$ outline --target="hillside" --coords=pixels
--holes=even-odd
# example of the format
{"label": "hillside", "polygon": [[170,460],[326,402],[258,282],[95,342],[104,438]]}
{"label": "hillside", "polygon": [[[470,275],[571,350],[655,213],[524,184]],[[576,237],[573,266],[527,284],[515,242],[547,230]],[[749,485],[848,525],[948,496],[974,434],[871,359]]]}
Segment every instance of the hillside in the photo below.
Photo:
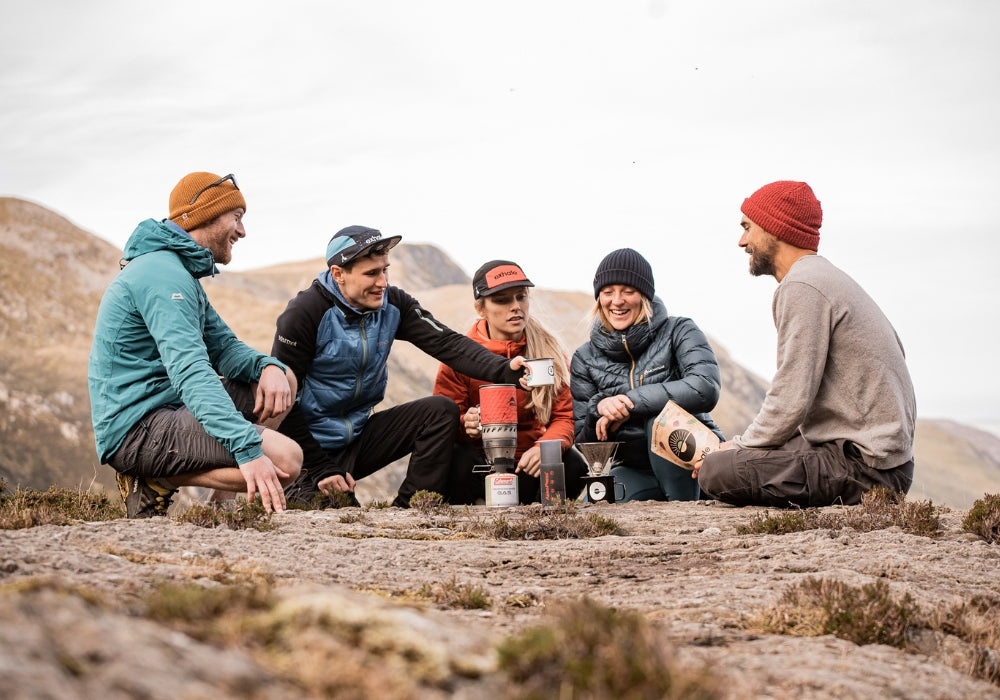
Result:
{"label": "hillside", "polygon": [[[118,271],[121,251],[41,206],[13,198],[0,198],[0,476],[13,485],[42,489],[52,484],[115,489],[111,469],[97,465],[90,420],[86,381],[86,363],[97,306],[104,288]],[[918,422],[916,482],[911,497],[964,508],[985,492],[1000,493],[1000,440],[991,435],[947,421]],[[247,272],[225,272],[203,283],[215,306],[242,339],[262,351],[270,351],[274,320],[291,296],[308,285],[324,264],[320,258]],[[474,320],[469,277],[438,248],[403,243],[394,250],[390,280],[413,294],[444,323],[464,333]],[[734,363],[720,340],[712,338],[722,372],[724,392],[713,415],[727,436],[739,432],[752,419],[766,389],[766,381]],[[558,333],[569,353],[586,338],[592,298],[588,294],[536,289],[533,311]],[[407,344],[399,342],[392,351],[387,405],[428,394],[432,385],[437,363]],[[370,497],[382,498],[393,490],[398,470],[366,484]]]}

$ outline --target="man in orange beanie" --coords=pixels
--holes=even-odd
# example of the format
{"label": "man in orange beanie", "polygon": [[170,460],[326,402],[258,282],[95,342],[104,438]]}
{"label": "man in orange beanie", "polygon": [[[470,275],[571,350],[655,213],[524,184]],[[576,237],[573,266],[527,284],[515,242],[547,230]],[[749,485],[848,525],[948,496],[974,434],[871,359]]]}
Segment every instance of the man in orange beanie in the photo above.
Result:
{"label": "man in orange beanie", "polygon": [[746,431],[707,456],[693,471],[705,497],[738,505],[817,507],[838,503],[857,504],[868,490],[880,486],[905,495],[914,477],[913,449],[916,409],[914,393],[900,340],[880,308],[854,280],[817,254],[823,211],[811,188],[805,182],[779,181],[761,187],[743,202],[742,235],[738,243],[748,254],[751,275],[773,275],[779,284],[772,303],[778,342],[778,368],[758,414]]}
{"label": "man in orange beanie", "polygon": [[168,219],[142,221],[124,246],[122,270],[104,293],[99,309],[89,361],[88,378],[98,458],[114,468],[129,519],[165,514],[176,489],[187,484],[226,491],[246,491],[250,500],[258,492],[267,511],[285,509],[283,487],[298,477],[303,456],[297,444],[275,430],[290,409],[296,392],[295,377],[281,362],[242,343],[213,309],[199,280],[231,260],[233,244],[246,236],[243,220],[247,205],[234,176],[195,171],[181,179],[170,194]]}

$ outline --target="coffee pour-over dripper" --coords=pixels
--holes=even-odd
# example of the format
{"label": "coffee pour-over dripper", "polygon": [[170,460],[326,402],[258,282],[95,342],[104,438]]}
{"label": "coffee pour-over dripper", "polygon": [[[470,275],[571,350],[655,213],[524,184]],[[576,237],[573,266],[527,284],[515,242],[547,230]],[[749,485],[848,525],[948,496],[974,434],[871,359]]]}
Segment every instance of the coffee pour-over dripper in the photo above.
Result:
{"label": "coffee pour-over dripper", "polygon": [[587,463],[589,476],[600,476],[609,474],[610,470],[614,463],[614,457],[620,442],[606,441],[608,442],[597,442],[577,443],[576,446],[583,455]]}
{"label": "coffee pour-over dripper", "polygon": [[[607,441],[609,442],[597,442],[577,443],[576,447],[583,456],[588,466],[588,476],[582,477],[585,487],[586,497],[592,502],[605,501],[609,503],[614,503],[618,500],[624,500],[626,494],[624,484],[616,482],[610,471],[615,462],[615,455],[620,442]],[[616,491],[620,487],[622,496],[617,496]]]}

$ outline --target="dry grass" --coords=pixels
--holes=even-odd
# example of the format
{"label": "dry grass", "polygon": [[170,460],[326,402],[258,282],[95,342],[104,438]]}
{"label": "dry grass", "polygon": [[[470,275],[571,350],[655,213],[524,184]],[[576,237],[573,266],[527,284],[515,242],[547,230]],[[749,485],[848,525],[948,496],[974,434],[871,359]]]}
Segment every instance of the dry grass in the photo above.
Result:
{"label": "dry grass", "polygon": [[318,492],[307,502],[303,502],[290,499],[287,503],[288,510],[312,510],[337,509],[358,506],[357,501],[353,499],[351,494],[340,492],[333,492],[329,494],[325,494]]}
{"label": "dry grass", "polygon": [[751,627],[758,627],[765,632],[798,636],[819,636],[831,634],[858,644],[885,644],[901,648],[906,646],[908,632],[916,613],[916,607],[908,594],[897,600],[891,596],[888,585],[882,580],[856,587],[840,581],[814,578],[809,577],[785,592],[777,606],[767,611],[751,623]]}
{"label": "dry grass", "polygon": [[514,683],[509,696],[521,698],[586,698],[594,700],[631,698],[708,699],[721,697],[719,685],[707,669],[691,669],[676,662],[670,646],[640,614],[632,611],[619,611],[584,599],[559,606],[548,622],[499,644],[500,664]]}
{"label": "dry grass", "polygon": [[809,577],[786,590],[775,606],[747,619],[743,627],[752,631],[799,636],[819,636],[828,634],[859,644],[885,644],[913,653],[933,653],[936,643],[929,648],[919,641],[926,635],[951,635],[967,645],[968,657],[956,661],[949,658],[946,662],[973,676],[1000,685],[1000,600],[987,596],[979,596],[944,608],[922,609],[909,594],[894,595],[885,581],[855,586],[839,581]]}
{"label": "dry grass", "polygon": [[784,534],[814,529],[840,530],[850,528],[860,532],[866,532],[896,526],[908,533],[921,536],[934,537],[940,533],[941,527],[937,508],[929,501],[907,502],[904,495],[896,494],[884,488],[875,488],[866,494],[859,505],[839,508],[835,510],[810,508],[772,513],[768,511],[753,516],[748,524],[738,528],[738,534]]}
{"label": "dry grass", "polygon": [[[326,606],[321,598],[301,604],[296,599],[282,600],[269,585],[212,587],[163,585],[148,598],[146,616],[210,645],[241,651],[270,673],[288,697],[317,698],[366,698],[371,697],[422,698],[433,688],[437,697],[454,681],[457,670],[441,657],[439,647],[396,626],[391,615],[357,615],[348,602],[333,597]],[[477,676],[469,669],[466,681]]]}
{"label": "dry grass", "polygon": [[233,530],[248,529],[252,528],[261,531],[267,531],[275,529],[275,525],[271,521],[270,514],[264,508],[259,499],[249,502],[244,499],[238,498],[231,502],[223,502],[204,505],[193,505],[176,517],[178,522],[188,523],[207,528],[226,527]]}
{"label": "dry grass", "polygon": [[440,510],[444,504],[444,499],[442,495],[435,492],[424,490],[418,490],[412,496],[409,504],[411,508],[425,515],[430,515]]}
{"label": "dry grass", "polygon": [[67,525],[83,522],[114,520],[125,516],[125,508],[119,497],[112,498],[107,494],[55,487],[42,491],[16,489],[10,492],[5,482],[0,481],[0,529],[19,529],[49,524],[54,525]]}
{"label": "dry grass", "polygon": [[969,645],[969,656],[966,660],[966,665],[959,669],[975,677],[990,681],[996,685],[1000,685],[1000,599],[988,596],[975,596],[968,600],[960,602],[941,610],[936,610],[926,615],[925,626],[932,631],[953,635]]}
{"label": "dry grass", "polygon": [[593,513],[581,516],[575,502],[568,502],[558,507],[548,507],[536,504],[505,509],[506,512],[492,517],[484,517],[472,513],[468,522],[455,525],[459,530],[474,536],[500,540],[532,540],[586,538],[625,534],[616,521]]}
{"label": "dry grass", "polygon": [[465,609],[487,609],[492,606],[492,602],[487,592],[482,587],[467,583],[458,583],[454,574],[449,581],[435,584],[423,584],[415,595],[420,598],[432,601],[437,604],[450,608]]}
{"label": "dry grass", "polygon": [[[18,489],[9,492],[5,483],[0,480],[0,529],[17,529],[49,524],[66,525],[87,522],[114,520],[126,517],[125,508],[118,495],[62,488],[53,486],[46,491]],[[232,503],[192,506],[176,516],[176,520],[208,528],[227,527],[234,530],[252,528],[262,531],[272,530],[274,526],[259,500],[249,503],[244,499],[238,499]]]}
{"label": "dry grass", "polygon": [[994,494],[986,494],[982,499],[976,500],[962,523],[963,529],[976,535],[988,542],[994,544],[1000,543],[1000,495]]}
{"label": "dry grass", "polygon": [[155,621],[166,623],[201,641],[234,643],[239,640],[238,625],[233,625],[234,620],[245,617],[254,612],[270,609],[275,603],[275,598],[268,584],[207,587],[192,583],[186,585],[164,584],[155,589],[146,599],[146,616]]}

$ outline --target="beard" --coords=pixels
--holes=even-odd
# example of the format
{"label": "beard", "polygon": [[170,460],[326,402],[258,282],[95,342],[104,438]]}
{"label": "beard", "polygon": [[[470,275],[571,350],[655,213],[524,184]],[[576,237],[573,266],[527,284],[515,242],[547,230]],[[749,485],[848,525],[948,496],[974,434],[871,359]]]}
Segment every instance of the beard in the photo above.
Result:
{"label": "beard", "polygon": [[749,271],[752,276],[776,276],[775,257],[777,250],[777,242],[772,240],[763,249],[750,249],[750,256]]}

